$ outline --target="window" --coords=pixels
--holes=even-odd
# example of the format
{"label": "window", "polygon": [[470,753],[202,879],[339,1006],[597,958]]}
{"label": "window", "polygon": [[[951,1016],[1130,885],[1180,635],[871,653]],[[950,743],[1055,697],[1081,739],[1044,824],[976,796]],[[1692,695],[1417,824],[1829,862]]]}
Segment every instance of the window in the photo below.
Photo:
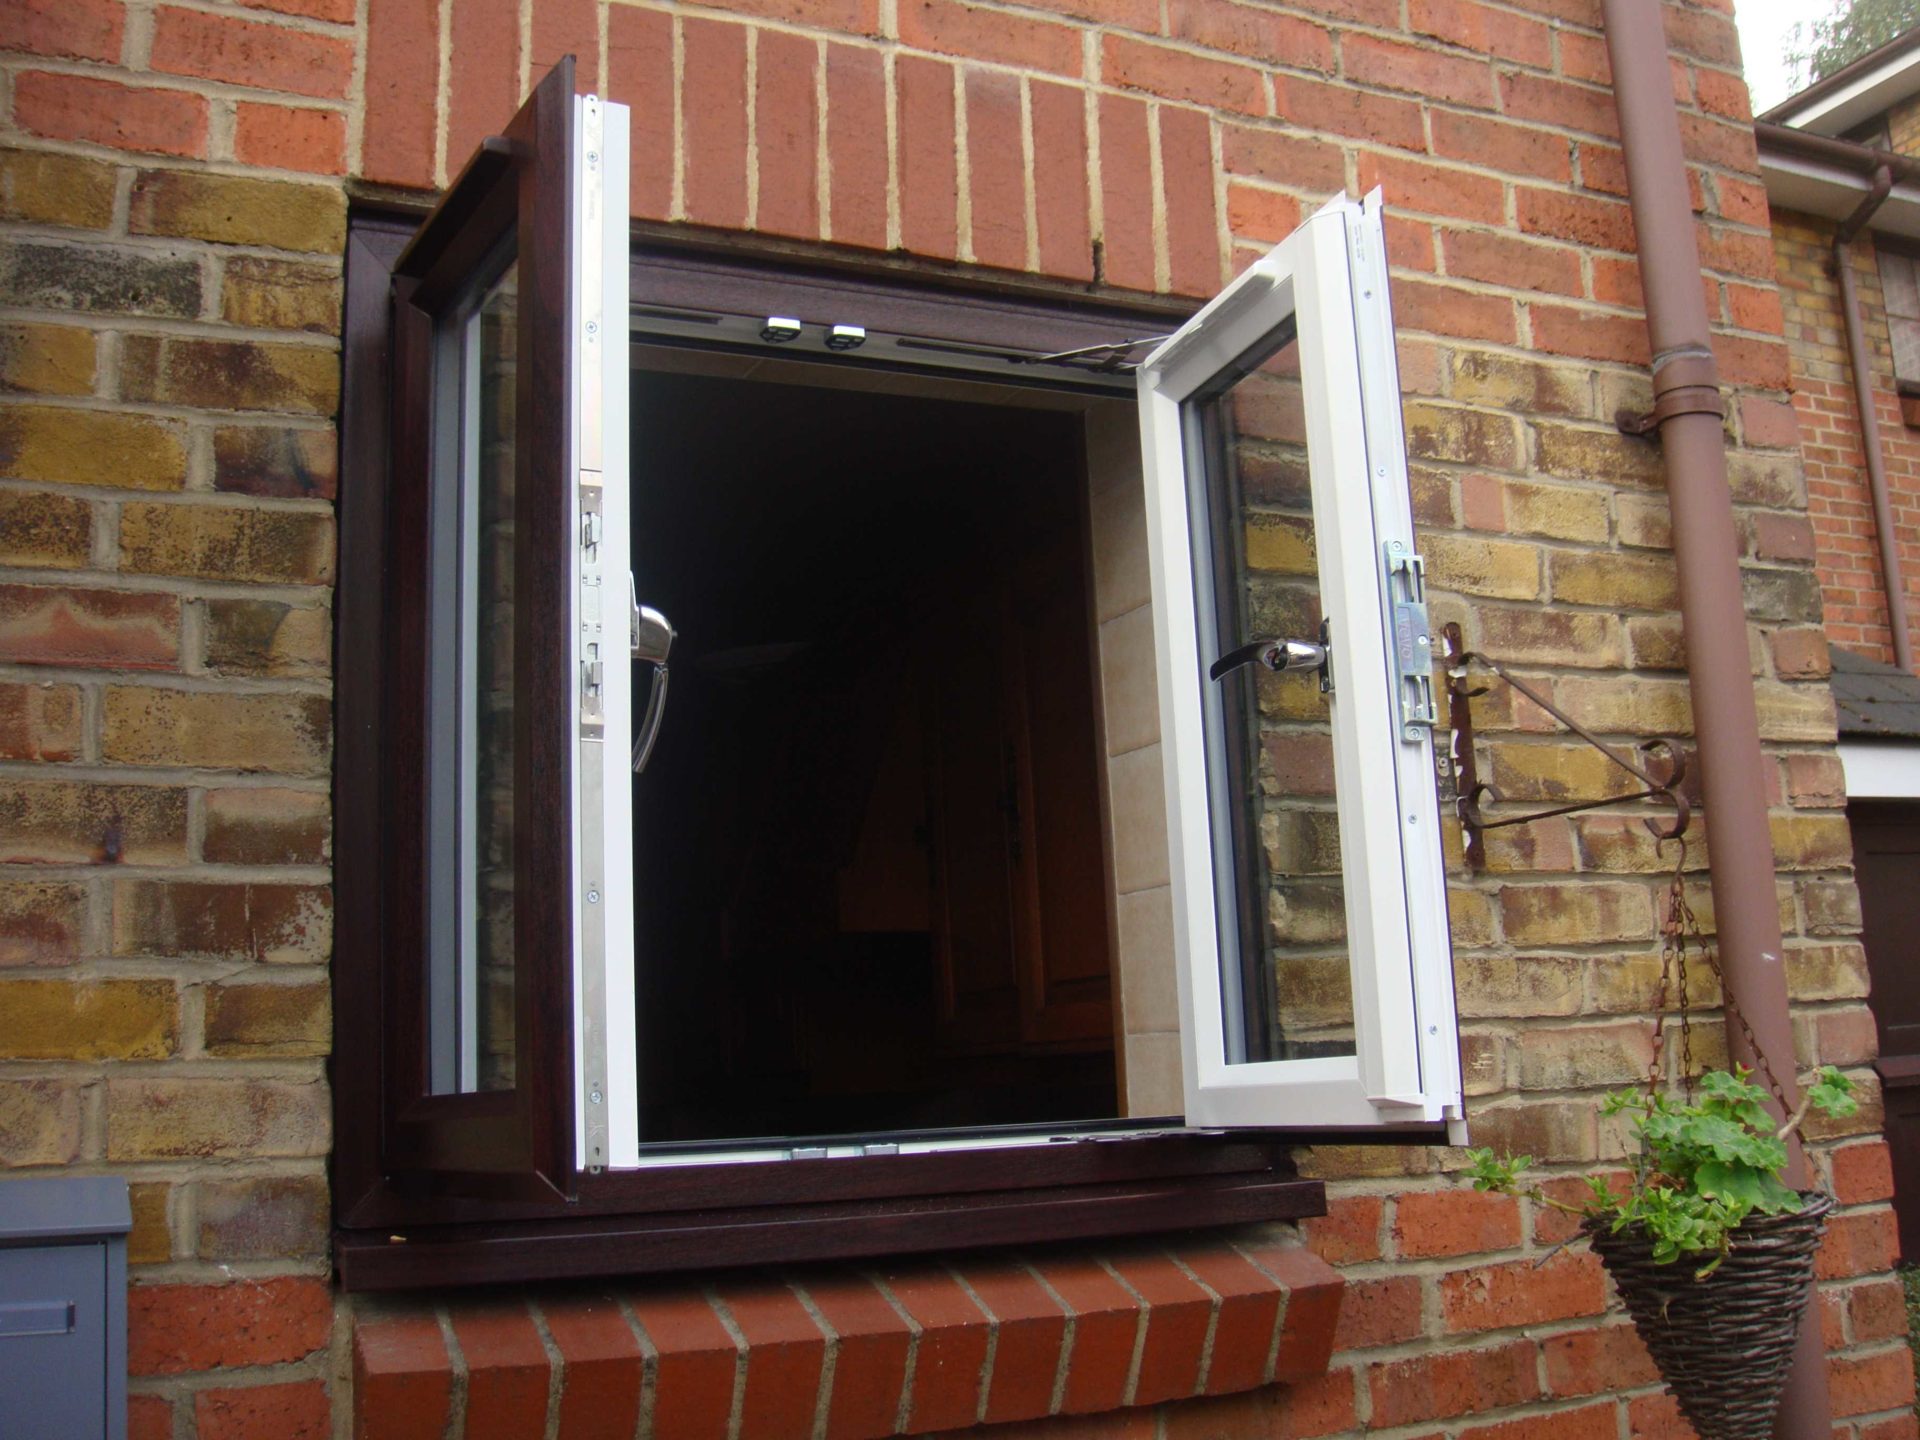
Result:
{"label": "window", "polygon": [[1920,263],[1913,252],[1882,235],[1876,235],[1874,239],[1892,351],[1892,356],[1897,386],[1902,396],[1920,396]]}
{"label": "window", "polygon": [[1306,1135],[1428,1140],[1462,1119],[1431,736],[1434,713],[1421,566],[1411,533],[1378,204],[1334,201],[1196,316],[919,285],[629,243],[624,108],[576,95],[563,63],[418,228],[362,219],[350,238],[339,702],[336,1203],[346,1284],[389,1285],[903,1250],[1301,1215],[1318,1195],[1293,1175],[1286,1142]]}

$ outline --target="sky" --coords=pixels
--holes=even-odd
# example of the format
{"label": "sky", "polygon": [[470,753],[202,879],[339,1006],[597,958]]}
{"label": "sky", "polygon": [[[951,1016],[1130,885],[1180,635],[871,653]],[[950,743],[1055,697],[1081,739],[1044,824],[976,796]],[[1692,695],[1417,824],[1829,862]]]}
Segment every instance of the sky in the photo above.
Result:
{"label": "sky", "polygon": [[1788,97],[1794,87],[1783,58],[1788,32],[1795,23],[1803,23],[1829,14],[1834,9],[1834,0],[1735,0],[1735,17],[1740,36],[1742,56],[1755,114],[1762,113]]}

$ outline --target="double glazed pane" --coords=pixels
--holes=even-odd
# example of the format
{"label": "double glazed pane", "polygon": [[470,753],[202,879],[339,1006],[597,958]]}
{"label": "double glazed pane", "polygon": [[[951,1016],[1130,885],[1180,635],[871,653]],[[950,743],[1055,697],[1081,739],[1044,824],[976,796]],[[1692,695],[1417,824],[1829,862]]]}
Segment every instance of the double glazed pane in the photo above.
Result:
{"label": "double glazed pane", "polygon": [[514,672],[515,404],[519,348],[518,266],[510,256],[490,269],[492,277],[443,318],[435,340],[436,391],[431,652],[435,670],[429,856],[433,942],[429,993],[432,1091],[439,1094],[513,1089],[515,985],[514,906],[515,838]]}
{"label": "double glazed pane", "polygon": [[[1207,780],[1219,851],[1240,858],[1239,882],[1218,887],[1224,1038],[1230,1064],[1354,1054],[1354,1020],[1341,863],[1341,830],[1327,685],[1317,670],[1271,671],[1257,661],[1202,680],[1208,737]],[[1256,640],[1321,641],[1324,621],[1298,345],[1290,325],[1233,366],[1187,405],[1189,480],[1196,503],[1195,589],[1200,598],[1201,656],[1225,656]]]}

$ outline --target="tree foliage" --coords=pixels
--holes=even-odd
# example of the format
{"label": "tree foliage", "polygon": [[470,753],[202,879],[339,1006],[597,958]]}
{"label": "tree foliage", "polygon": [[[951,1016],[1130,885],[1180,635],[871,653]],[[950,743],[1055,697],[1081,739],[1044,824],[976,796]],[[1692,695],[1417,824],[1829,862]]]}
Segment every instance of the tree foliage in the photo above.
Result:
{"label": "tree foliage", "polygon": [[1920,24],[1920,0],[1841,0],[1829,15],[1795,25],[1789,33],[1785,55],[1797,90],[1819,81]]}

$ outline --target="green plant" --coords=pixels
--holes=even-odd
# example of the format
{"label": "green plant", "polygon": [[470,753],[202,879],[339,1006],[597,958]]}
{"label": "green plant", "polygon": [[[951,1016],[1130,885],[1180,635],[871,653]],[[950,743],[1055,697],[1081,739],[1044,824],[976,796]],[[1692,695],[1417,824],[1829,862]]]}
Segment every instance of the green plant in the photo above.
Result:
{"label": "green plant", "polygon": [[1713,1255],[1696,1273],[1709,1274],[1727,1254],[1730,1234],[1751,1214],[1774,1215],[1800,1210],[1802,1198],[1781,1179],[1788,1160],[1787,1141],[1812,1110],[1836,1119],[1856,1110],[1852,1083],[1833,1067],[1823,1067],[1805,1082],[1801,1106],[1778,1128],[1765,1105],[1766,1092],[1750,1081],[1748,1068],[1703,1074],[1694,1099],[1643,1089],[1617,1091],[1604,1102],[1603,1114],[1630,1114],[1638,1145],[1625,1192],[1617,1195],[1604,1177],[1589,1177],[1590,1198],[1584,1206],[1570,1206],[1520,1181],[1532,1157],[1501,1156],[1486,1148],[1468,1150],[1469,1174],[1476,1190],[1528,1195],[1543,1203],[1608,1225],[1615,1233],[1636,1225],[1645,1230],[1656,1262],[1671,1263],[1685,1256]]}

